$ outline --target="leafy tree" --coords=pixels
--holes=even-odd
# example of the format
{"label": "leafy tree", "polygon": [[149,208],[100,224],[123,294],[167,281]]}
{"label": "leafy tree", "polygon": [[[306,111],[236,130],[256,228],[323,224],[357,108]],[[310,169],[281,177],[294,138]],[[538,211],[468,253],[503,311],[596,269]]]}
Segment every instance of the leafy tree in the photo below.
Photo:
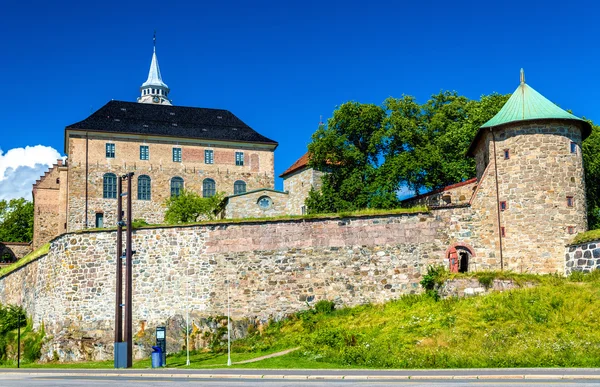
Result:
{"label": "leafy tree", "polygon": [[[361,104],[357,102],[347,102],[339,107],[334,113],[327,126],[321,125],[312,137],[313,141],[308,146],[310,156],[309,165],[314,168],[331,172],[323,177],[323,184],[321,192],[312,191],[306,201],[310,212],[334,212],[354,210],[369,207],[373,195],[386,196],[385,192],[374,190],[377,171],[383,155],[385,131],[384,124],[385,112],[382,107],[371,104]],[[392,194],[392,201],[396,200]]]}
{"label": "leafy tree", "polygon": [[173,196],[166,200],[167,210],[165,214],[165,222],[171,224],[195,222],[201,219],[214,219],[217,212],[219,210],[224,197],[224,193],[218,193],[209,198],[200,197],[196,192],[190,191],[182,190],[179,196]]}
{"label": "leafy tree", "polygon": [[585,171],[586,194],[587,200],[588,222],[589,229],[600,229],[600,127],[592,124],[592,134],[583,142],[582,149],[582,153]]}
{"label": "leafy tree", "polygon": [[0,200],[0,241],[5,242],[31,242],[33,235],[33,218],[34,212],[33,203],[22,198],[9,200]]}
{"label": "leafy tree", "polygon": [[478,101],[469,100],[455,92],[444,91],[434,95],[423,105],[417,104],[412,96],[404,96],[399,99],[390,98],[384,102],[388,113],[387,121],[389,145],[385,155],[383,179],[388,181],[391,176],[398,176],[394,184],[404,184],[418,193],[434,189],[465,180],[475,175],[475,162],[473,158],[465,157],[465,153],[473,139],[479,127],[495,115],[511,95],[494,94],[483,97]]}

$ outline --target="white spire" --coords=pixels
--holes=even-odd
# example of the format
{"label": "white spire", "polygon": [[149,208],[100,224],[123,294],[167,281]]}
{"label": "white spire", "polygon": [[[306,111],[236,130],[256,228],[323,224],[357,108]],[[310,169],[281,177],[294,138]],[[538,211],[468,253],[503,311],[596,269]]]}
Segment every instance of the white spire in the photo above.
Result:
{"label": "white spire", "polygon": [[139,103],[144,103],[165,104],[172,105],[168,97],[170,90],[167,85],[163,82],[156,53],[156,32],[154,38],[154,47],[152,59],[147,80],[140,86],[141,96],[137,98]]}

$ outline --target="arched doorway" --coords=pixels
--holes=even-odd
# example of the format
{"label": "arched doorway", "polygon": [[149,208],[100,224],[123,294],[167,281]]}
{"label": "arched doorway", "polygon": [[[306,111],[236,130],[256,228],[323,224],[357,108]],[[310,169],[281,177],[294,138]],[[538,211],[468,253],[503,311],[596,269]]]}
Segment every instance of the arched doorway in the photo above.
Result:
{"label": "arched doorway", "polygon": [[0,264],[6,264],[16,262],[17,259],[13,251],[7,246],[2,243],[0,243]]}
{"label": "arched doorway", "polygon": [[463,243],[458,243],[452,245],[446,252],[446,259],[448,259],[449,265],[449,269],[451,273],[464,273],[469,271],[469,267],[471,263],[471,258],[475,256],[474,251],[471,247]]}

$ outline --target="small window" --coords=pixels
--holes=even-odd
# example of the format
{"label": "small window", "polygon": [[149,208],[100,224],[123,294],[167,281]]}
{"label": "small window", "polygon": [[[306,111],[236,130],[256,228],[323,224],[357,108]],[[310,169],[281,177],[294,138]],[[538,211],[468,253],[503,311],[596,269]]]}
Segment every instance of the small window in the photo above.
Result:
{"label": "small window", "polygon": [[205,153],[205,164],[213,164],[214,162],[214,154],[213,150],[205,150],[204,155]]}
{"label": "small window", "polygon": [[149,176],[145,175],[141,175],[138,179],[138,200],[151,200],[151,179]]}
{"label": "small window", "polygon": [[182,152],[181,148],[173,148],[173,162],[181,162],[182,158]]}
{"label": "small window", "polygon": [[107,143],[106,146],[106,158],[114,158],[115,156],[115,144],[109,143]]}
{"label": "small window", "polygon": [[507,208],[507,202],[505,201],[501,201],[500,204],[500,209],[501,211],[505,211]]}
{"label": "small window", "polygon": [[103,198],[108,199],[116,199],[117,195],[117,178],[115,174],[111,173],[108,173],[103,176]]}
{"label": "small window", "polygon": [[567,201],[567,207],[574,207],[574,200],[573,196],[568,196],[566,197]]}
{"label": "small window", "polygon": [[242,152],[235,152],[235,158],[236,166],[243,166],[244,164],[244,153]]}
{"label": "small window", "polygon": [[216,184],[214,180],[209,178],[203,180],[203,197],[206,197],[205,198],[214,196],[216,192]]}
{"label": "small window", "polygon": [[302,215],[306,215],[306,206],[301,206],[301,213]]}
{"label": "small window", "polygon": [[272,205],[272,201],[270,197],[266,196],[263,196],[259,198],[257,203],[260,208],[264,210],[269,209]]}
{"label": "small window", "polygon": [[570,153],[575,154],[577,153],[577,144],[575,142],[571,142],[570,145]]}
{"label": "small window", "polygon": [[243,181],[239,180],[234,183],[234,194],[241,194],[246,192],[246,183]]}
{"label": "small window", "polygon": [[103,228],[103,213],[96,213],[95,222],[95,227],[98,228]]}
{"label": "small window", "polygon": [[180,177],[173,177],[171,180],[171,196],[179,196],[184,187],[184,180]]}
{"label": "small window", "polygon": [[145,145],[141,145],[143,146],[140,146],[140,160],[149,160],[149,146]]}
{"label": "small window", "polygon": [[501,236],[504,237],[506,236],[505,227],[501,227]]}
{"label": "small window", "polygon": [[508,149],[504,149],[504,158],[505,160],[510,159],[510,150]]}
{"label": "small window", "polygon": [[573,226],[568,226],[567,229],[568,234],[575,234],[575,227]]}

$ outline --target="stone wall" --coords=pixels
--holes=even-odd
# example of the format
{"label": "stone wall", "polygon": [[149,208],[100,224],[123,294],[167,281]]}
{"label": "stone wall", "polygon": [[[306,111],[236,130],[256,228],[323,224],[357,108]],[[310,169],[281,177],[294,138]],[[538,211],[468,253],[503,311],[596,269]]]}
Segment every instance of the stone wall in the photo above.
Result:
{"label": "stone wall", "polygon": [[63,161],[59,159],[34,185],[32,190],[34,207],[34,215],[33,248],[35,249],[57,236],[66,231],[65,223],[66,221],[66,166],[63,166]]}
{"label": "stone wall", "polygon": [[[478,214],[480,222],[477,228],[477,234],[484,245],[495,245],[494,257],[500,262],[500,237],[503,227],[502,250],[504,268],[519,272],[546,273],[564,273],[564,247],[574,236],[570,234],[587,230],[585,194],[585,186],[581,153],[581,132],[577,124],[566,122],[547,122],[516,124],[497,129],[493,133],[485,132],[476,151],[476,155],[479,184],[471,202],[473,212]],[[506,206],[500,213],[500,225],[498,225],[499,202],[505,202]],[[577,153],[570,153],[570,142],[576,143]],[[573,207],[567,206],[567,197],[573,197]],[[508,150],[509,157],[505,159],[504,150]],[[496,174],[498,183],[498,193],[496,193]]]}
{"label": "stone wall", "polygon": [[512,280],[504,280],[494,279],[487,287],[480,283],[476,278],[468,279],[458,279],[446,280],[443,285],[438,288],[438,292],[441,298],[464,297],[490,293],[491,292],[500,292],[520,288],[524,286],[527,287],[533,286],[533,284],[529,283],[521,285]]}
{"label": "stone wall", "polygon": [[[137,358],[148,354],[154,327],[182,317],[189,306],[194,324],[208,317],[226,314],[227,296],[226,279],[231,280],[231,311],[234,321],[265,321],[277,319],[306,307],[306,302],[312,303],[322,299],[334,300],[338,306],[371,302],[380,303],[411,293],[421,292],[418,282],[429,265],[447,265],[446,251],[452,243],[473,243],[469,222],[473,215],[468,207],[419,214],[259,222],[135,230],[133,244],[137,252],[133,260],[134,296],[133,316]],[[112,357],[114,305],[115,231],[91,231],[62,235],[54,240],[47,255],[0,279],[0,298],[7,303],[24,305],[37,328],[43,322],[51,340],[43,350],[48,359],[55,350],[62,359],[107,359]],[[483,247],[474,243],[473,269],[493,269],[486,262]],[[179,350],[184,341],[176,340],[170,350]],[[87,342],[85,351],[74,343]]]}
{"label": "stone wall", "polygon": [[567,246],[565,253],[565,272],[567,275],[575,271],[585,272],[587,273],[600,268],[600,240],[580,244]]}
{"label": "stone wall", "polygon": [[[224,218],[230,219],[237,218],[260,218],[289,215],[289,196],[287,192],[283,192],[267,189],[257,190],[233,196],[227,198],[227,204],[224,213]],[[271,203],[268,206],[260,205],[259,201],[265,198]]]}
{"label": "stone wall", "polygon": [[305,201],[308,196],[311,189],[320,190],[322,185],[322,177],[323,173],[312,168],[304,168],[286,176],[285,176],[283,184],[284,184],[284,191],[289,192],[288,214],[293,215],[302,215],[306,213]]}
{"label": "stone wall", "polygon": [[416,196],[402,201],[403,205],[408,207],[422,205],[430,207],[438,207],[469,204],[477,185],[477,179],[473,178],[459,183],[454,184],[432,192]]}
{"label": "stone wall", "polygon": [[[133,214],[134,219],[143,219],[150,223],[164,223],[164,203],[171,193],[171,179],[176,176],[184,179],[184,189],[202,194],[204,179],[213,179],[216,184],[216,191],[233,194],[235,181],[241,180],[245,182],[247,191],[265,187],[270,188],[274,187],[274,164],[273,151],[249,144],[239,147],[199,143],[182,143],[166,139],[159,141],[146,138],[135,138],[127,139],[91,136],[87,141],[87,207],[88,227],[94,228],[96,213],[103,213],[105,226],[113,225],[116,218],[116,199],[103,199],[103,178],[106,173],[113,173],[118,176],[131,172],[135,173],[132,186]],[[86,200],[86,138],[70,137],[68,141],[69,147],[68,192],[68,232],[84,229]],[[138,179],[142,174],[151,178],[151,200],[138,200]],[[171,150],[175,147],[182,148],[182,162],[173,162]],[[105,151],[106,142],[115,144],[115,158],[107,158]],[[214,151],[214,164],[205,164],[204,152],[207,148]],[[149,160],[140,160],[140,145],[147,145],[149,149]],[[235,165],[235,151],[244,153],[244,166]],[[127,189],[124,182],[123,193]]]}
{"label": "stone wall", "polygon": [[0,242],[0,263],[6,263],[13,262],[17,260],[22,258],[28,254],[32,252],[32,243],[6,242]]}

